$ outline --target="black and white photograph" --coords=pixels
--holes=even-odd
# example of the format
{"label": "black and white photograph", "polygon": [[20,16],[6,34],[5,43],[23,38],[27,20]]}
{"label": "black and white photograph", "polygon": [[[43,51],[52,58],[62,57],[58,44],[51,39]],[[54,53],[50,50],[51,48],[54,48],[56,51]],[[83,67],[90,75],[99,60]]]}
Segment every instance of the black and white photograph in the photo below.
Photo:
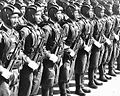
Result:
{"label": "black and white photograph", "polygon": [[0,0],[0,96],[120,96],[120,0]]}

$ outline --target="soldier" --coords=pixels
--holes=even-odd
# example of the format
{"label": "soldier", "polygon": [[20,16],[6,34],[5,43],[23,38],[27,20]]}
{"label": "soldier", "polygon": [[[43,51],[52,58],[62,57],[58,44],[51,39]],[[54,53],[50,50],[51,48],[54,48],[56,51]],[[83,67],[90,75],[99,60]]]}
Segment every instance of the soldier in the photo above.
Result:
{"label": "soldier", "polygon": [[104,11],[107,17],[105,17],[106,19],[106,26],[105,24],[106,28],[105,33],[106,40],[104,41],[106,41],[104,45],[105,46],[105,50],[101,64],[99,67],[100,76],[99,80],[104,81],[102,82],[107,82],[107,79],[111,79],[111,77],[108,77],[105,73],[105,67],[108,62],[109,62],[111,57],[113,47],[112,49],[112,40],[111,42],[110,38],[113,37],[110,30],[111,30],[112,26],[110,22],[112,21],[109,19],[109,16],[111,16],[111,12],[109,10],[110,6],[107,4],[105,4],[104,7],[105,7],[105,11]]}
{"label": "soldier", "polygon": [[[89,33],[90,32],[86,32],[88,31],[87,29],[89,25],[87,25],[89,24],[85,22],[88,20],[85,20],[85,17],[83,17],[85,14],[83,12],[85,11],[84,8],[86,8],[86,6],[82,5],[84,6],[81,6],[81,11],[80,11],[82,14],[83,16],[80,17],[79,16],[79,20],[78,23],[80,27],[79,30],[81,33],[80,35],[79,33],[81,41],[79,45],[77,46],[79,46],[77,50],[79,51],[75,54],[77,54],[75,64],[75,77],[76,89],[75,93],[79,95],[85,96],[85,93],[90,93],[90,90],[85,88],[84,85],[84,77],[86,70],[86,68],[89,66],[87,65],[88,61],[87,58],[88,60],[88,55],[89,51],[87,54],[87,50],[86,52],[84,48],[85,40],[89,37],[87,37]],[[85,31],[85,27],[86,29],[87,31]],[[87,12],[88,10],[86,9]],[[87,7],[88,8],[88,5]]]}
{"label": "soldier", "polygon": [[[120,70],[120,60],[119,62],[120,58],[119,51],[119,46],[120,46],[118,41],[118,49],[117,54],[118,52],[117,56],[118,54],[117,63],[117,70]],[[118,31],[119,29],[120,18],[119,15],[117,15],[118,25]],[[120,9],[120,4],[119,7]]]}
{"label": "soldier", "polygon": [[[108,46],[108,50],[109,48],[108,53],[108,57],[106,63],[108,63],[108,65],[109,69],[108,74],[112,76],[116,76],[115,72],[113,70],[113,62],[112,61],[114,57],[113,54],[114,56],[114,51],[113,53],[114,49],[113,45],[114,43],[114,31],[111,31],[115,29],[114,28],[115,23],[114,19],[113,19],[110,17],[108,17],[108,22],[109,30],[108,28],[109,36],[110,41],[111,39],[112,46]],[[110,4],[106,5],[106,9],[105,12],[108,16],[112,16],[113,12],[112,11],[112,6],[113,5]],[[111,23],[111,24],[110,25],[110,23]],[[107,33],[106,32],[106,34],[107,34]]]}
{"label": "soldier", "polygon": [[[88,28],[90,28],[86,30],[89,32],[90,32],[87,38],[86,37],[87,44],[86,44],[90,49],[90,50],[89,51],[87,50],[85,50],[85,49],[89,49],[85,46],[85,47],[84,50],[86,51],[87,55],[86,53],[86,59],[89,61],[85,63],[89,64],[88,74],[89,82],[88,86],[92,88],[96,88],[98,87],[94,85],[96,84],[94,83],[99,83],[97,81],[95,82],[94,75],[94,73],[95,69],[94,69],[96,66],[97,62],[97,58],[98,53],[96,56],[96,58],[94,58],[95,60],[92,60],[92,56],[93,56],[96,54],[91,49],[90,47],[92,47],[93,42],[92,37],[93,39],[92,35],[94,34],[94,25],[95,23],[93,19],[94,15],[93,17],[93,13],[92,6],[91,8],[89,4],[88,6],[85,2],[85,5],[81,8],[82,10],[81,11],[83,14],[87,19],[86,21],[88,22],[89,26]],[[90,64],[95,64],[93,66]],[[96,52],[97,54],[97,50]],[[91,53],[91,55],[89,54]],[[94,55],[92,54],[94,53]],[[94,61],[95,61],[96,61],[95,63]],[[90,53],[90,51],[91,50],[91,51]]]}
{"label": "soldier", "polygon": [[[39,28],[37,24],[38,24],[43,21],[42,20],[41,15],[43,11],[39,6],[35,5],[32,5],[30,6],[26,9],[25,16],[24,15],[25,19],[30,23],[27,23],[26,27],[25,25],[20,29],[19,30],[20,34],[21,32],[21,37],[25,38],[24,39],[23,46],[23,53],[21,52],[23,55],[22,57],[24,61],[23,67],[21,71],[20,72],[20,76],[19,89],[18,96],[30,96],[30,94],[32,95],[36,95],[38,93],[39,87],[41,81],[42,69],[42,64],[40,59],[40,63],[39,60],[39,53],[41,54],[41,50],[40,53],[38,50],[43,47],[41,44],[43,40],[44,39],[43,34],[44,33],[42,29]],[[24,89],[26,90],[23,90]]]}
{"label": "soldier", "polygon": [[63,8],[64,13],[66,9],[66,8],[69,4],[69,1],[68,3],[69,0],[63,0],[65,1],[61,0],[56,0],[56,3]]}
{"label": "soldier", "polygon": [[55,4],[56,5],[52,4],[52,6],[49,6],[48,10],[48,14],[49,18],[48,19],[44,18],[46,20],[41,27],[43,27],[44,30],[46,34],[47,39],[45,45],[45,50],[46,56],[44,60],[43,61],[43,73],[41,85],[42,87],[42,96],[53,96],[53,87],[55,82],[56,84],[56,78],[59,78],[57,77],[59,76],[56,77],[56,67],[58,63],[58,59],[59,61],[58,56],[60,59],[59,54],[60,56],[59,51],[61,45],[62,33],[60,25],[58,23],[59,19],[61,19],[61,15],[60,15],[61,10],[59,10],[59,7]]}
{"label": "soldier", "polygon": [[120,72],[116,70],[115,70],[114,66],[117,58],[117,52],[116,54],[117,50],[117,45],[119,44],[117,44],[119,41],[119,33],[118,29],[119,31],[118,23],[119,25],[118,21],[119,23],[117,15],[119,15],[119,5],[114,3],[112,8],[113,14],[112,16],[115,24],[114,27],[113,31],[114,30],[113,36],[114,34],[113,47],[113,54],[111,60],[112,58],[113,66],[113,71],[117,74],[119,74]]}
{"label": "soldier", "polygon": [[[104,42],[103,43],[102,49],[100,53],[99,64],[99,76],[100,74],[99,80],[104,81],[102,82],[107,82],[107,79],[111,79],[111,77],[107,77],[107,76],[108,75],[104,74],[105,70],[105,65],[107,58],[107,53],[108,55],[107,51],[108,53],[106,46],[108,46],[110,41],[111,40],[107,39],[106,35],[105,37],[106,25],[106,18],[108,17],[105,17],[104,12],[104,8],[102,5],[102,8],[99,8],[102,14],[103,14],[100,18],[99,23],[98,21],[98,26],[101,30],[101,37],[102,35],[101,40],[102,38]],[[102,26],[102,30],[101,28]]]}
{"label": "soldier", "polygon": [[98,32],[100,32],[100,39],[99,39],[102,44],[102,48],[101,48],[99,60],[98,64],[100,77],[99,76],[99,80],[106,82],[107,82],[107,78],[110,79],[110,78],[105,75],[104,72],[105,71],[104,67],[104,63],[106,63],[107,58],[104,56],[107,56],[106,49],[106,45],[108,42],[108,40],[104,34],[105,34],[106,27],[105,29],[106,21],[104,15],[104,7],[103,6],[99,6],[95,8],[97,9],[95,13],[96,13],[96,15],[98,18],[98,23],[97,24],[98,28]]}
{"label": "soldier", "polygon": [[[38,57],[34,60],[39,64],[39,68],[35,71],[33,73],[33,78],[34,76],[33,81],[33,85],[31,93],[31,96],[37,95],[41,81],[43,68],[42,61],[43,54],[42,53],[43,50],[40,49],[42,49],[42,48],[44,45],[44,38],[45,40],[44,36],[44,32],[39,26],[39,24],[43,21],[42,16],[44,12],[43,8],[38,4],[40,3],[36,4],[38,3],[34,4],[36,5],[32,5],[28,7],[26,11],[25,18],[29,21],[30,21],[31,24],[34,29],[35,33],[36,31],[37,38],[35,38],[39,41],[38,42],[37,44],[40,46],[36,48],[39,50],[41,50],[40,52],[40,54],[36,53],[38,54]],[[35,58],[34,56],[33,58]],[[42,45],[39,45],[40,44]]]}
{"label": "soldier", "polygon": [[[0,79],[1,77],[1,81],[0,85],[1,83],[0,94],[2,96],[10,96],[11,94],[14,95],[14,94],[17,95],[14,91],[14,89],[12,94],[12,92],[10,88],[10,87],[12,88],[14,86],[15,82],[13,82],[12,86],[8,85],[13,81],[10,80],[16,81],[14,80],[16,77],[16,80],[18,76],[17,76],[18,74],[15,75],[13,69],[14,67],[17,71],[19,70],[15,68],[16,60],[15,56],[17,55],[18,56],[16,52],[20,50],[19,49],[20,45],[19,47],[17,44],[19,41],[19,34],[14,28],[18,25],[19,19],[19,18],[21,15],[20,11],[15,7],[11,5],[4,7],[1,11],[1,18],[3,22],[3,25],[1,27],[1,33],[0,33],[2,37],[1,36],[1,41],[0,45],[2,49],[1,50],[0,57],[1,55],[0,59],[1,61],[1,65],[0,69],[2,74],[1,73]],[[13,60],[14,62],[11,61]],[[12,73],[11,71],[13,71]]]}
{"label": "soldier", "polygon": [[[79,16],[78,10],[75,7],[75,5],[71,5],[73,6],[68,6],[66,7],[66,11],[65,11],[67,15],[70,18],[65,18],[66,16],[64,18],[61,22],[59,22],[62,26],[65,33],[66,39],[65,41],[64,52],[62,60],[63,65],[60,68],[59,80],[59,84],[60,92],[61,96],[69,96],[68,93],[69,95],[69,91],[68,89],[69,85],[69,81],[72,77],[73,72],[72,72],[74,69],[74,63],[72,59],[74,55],[75,47],[76,47],[75,45],[76,41],[75,43],[76,40],[75,39],[78,33],[78,35],[82,34],[77,32],[79,31],[80,32],[78,29],[78,23],[77,25],[76,20],[78,20]],[[71,71],[70,69],[71,66]]]}

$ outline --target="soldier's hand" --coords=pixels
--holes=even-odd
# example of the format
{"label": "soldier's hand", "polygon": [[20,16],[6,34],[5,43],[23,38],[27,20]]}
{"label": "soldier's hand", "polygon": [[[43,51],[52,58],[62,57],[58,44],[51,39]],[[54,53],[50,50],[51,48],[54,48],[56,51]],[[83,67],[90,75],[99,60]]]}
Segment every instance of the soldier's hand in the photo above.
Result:
{"label": "soldier's hand", "polygon": [[38,69],[39,65],[34,61],[33,60],[29,60],[28,62],[28,66],[32,69],[34,70]]}
{"label": "soldier's hand", "polygon": [[19,54],[19,57],[20,59],[23,58],[24,53],[23,52],[21,49],[18,54]]}
{"label": "soldier's hand", "polygon": [[0,68],[1,76],[2,76],[6,79],[9,79],[11,75],[12,76],[14,74],[2,66],[0,64]]}
{"label": "soldier's hand", "polygon": [[49,60],[53,61],[53,63],[56,63],[58,61],[58,57],[54,54],[50,54],[50,56]]}
{"label": "soldier's hand", "polygon": [[70,54],[71,55],[69,56],[74,57],[75,53],[74,50],[70,49],[69,48]]}

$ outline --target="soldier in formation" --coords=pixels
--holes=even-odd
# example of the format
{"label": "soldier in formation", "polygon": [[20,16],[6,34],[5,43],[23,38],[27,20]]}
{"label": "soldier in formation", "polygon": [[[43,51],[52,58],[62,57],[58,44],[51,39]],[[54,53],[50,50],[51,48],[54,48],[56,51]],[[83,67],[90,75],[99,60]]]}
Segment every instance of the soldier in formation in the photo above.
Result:
{"label": "soldier in formation", "polygon": [[[69,83],[73,76],[75,76],[75,94],[81,96],[85,96],[86,94],[91,92],[91,90],[84,87],[84,77],[87,72],[88,74],[88,87],[96,89],[98,88],[98,85],[101,85],[109,80],[114,76],[120,73],[120,56],[119,52],[120,46],[120,38],[119,40],[120,32],[120,0],[1,0],[0,3],[0,66],[0,96],[34,96],[38,95],[41,88],[41,96],[54,96],[54,86],[58,84],[60,93],[60,96],[70,96]],[[99,78],[98,79],[96,75],[98,71]],[[108,71],[106,71],[106,67],[108,67]],[[101,82],[98,82],[99,79]]]}

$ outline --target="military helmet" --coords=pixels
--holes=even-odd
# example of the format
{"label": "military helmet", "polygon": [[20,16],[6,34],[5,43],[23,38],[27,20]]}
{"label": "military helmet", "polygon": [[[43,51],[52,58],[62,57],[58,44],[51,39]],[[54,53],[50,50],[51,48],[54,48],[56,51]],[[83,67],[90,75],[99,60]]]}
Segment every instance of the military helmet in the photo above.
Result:
{"label": "military helmet", "polygon": [[53,21],[57,21],[56,13],[59,11],[62,11],[64,9],[62,7],[55,5],[54,5],[50,7],[48,11],[48,15]]}
{"label": "military helmet", "polygon": [[17,2],[13,5],[16,7],[20,10],[22,7],[27,7],[27,5],[23,3]]}
{"label": "military helmet", "polygon": [[6,5],[7,7],[7,3],[3,1],[3,3],[1,0],[0,5],[0,18],[1,16],[1,11]]}
{"label": "military helmet", "polygon": [[30,22],[34,24],[36,23],[35,20],[34,15],[35,17],[35,14],[39,11],[41,11],[42,14],[43,10],[40,6],[36,5],[29,5],[31,6],[27,7],[24,15],[25,19]]}
{"label": "military helmet", "polygon": [[63,11],[65,11],[67,6],[68,6],[69,3],[67,1],[63,0],[56,0],[56,3],[63,8]]}
{"label": "military helmet", "polygon": [[98,4],[99,3],[95,0],[91,0],[91,4],[93,7],[94,9]]}
{"label": "military helmet", "polygon": [[12,5],[8,5],[4,7],[1,11],[1,18],[3,21],[7,26],[11,26],[10,17],[14,14],[18,14],[20,17],[22,15],[19,9]]}
{"label": "military helmet", "polygon": [[94,12],[97,17],[101,18],[101,11],[104,10],[104,7],[99,5],[94,8]]}
{"label": "military helmet", "polygon": [[81,9],[81,14],[86,17],[89,18],[90,17],[89,13],[90,9],[90,5],[86,5],[86,4],[82,6]]}
{"label": "military helmet", "polygon": [[70,4],[72,5],[68,5],[66,8],[65,12],[68,16],[69,18],[74,19],[75,19],[74,13],[75,11],[79,11],[79,10],[75,4]]}
{"label": "military helmet", "polygon": [[47,6],[47,2],[43,1],[37,1],[39,2],[34,2],[36,3],[34,4],[42,7],[46,7]]}
{"label": "military helmet", "polygon": [[0,4],[0,10],[2,10],[6,5],[7,7],[7,3],[3,1],[1,1]]}

